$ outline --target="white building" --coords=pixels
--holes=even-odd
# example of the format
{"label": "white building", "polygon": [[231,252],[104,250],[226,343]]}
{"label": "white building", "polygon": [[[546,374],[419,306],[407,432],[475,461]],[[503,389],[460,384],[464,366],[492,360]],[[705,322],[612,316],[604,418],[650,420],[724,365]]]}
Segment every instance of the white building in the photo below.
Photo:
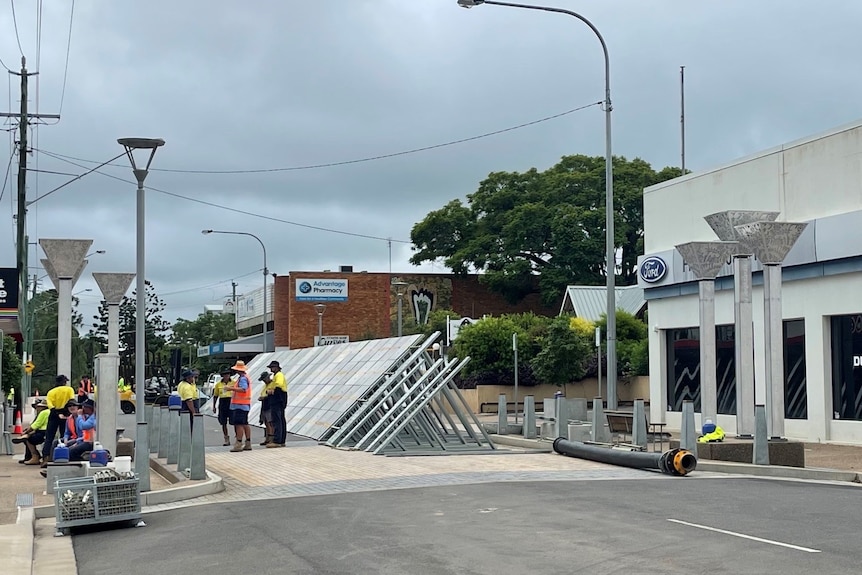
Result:
{"label": "white building", "polygon": [[[862,218],[862,121],[854,124],[759,153],[718,168],[688,175],[644,190],[645,254],[640,261],[653,256],[652,266],[640,266],[639,280],[648,303],[650,348],[651,418],[679,428],[682,400],[693,399],[699,411],[698,284],[673,246],[691,241],[718,240],[703,216],[727,210],[760,210],[781,212],[778,221],[810,223],[784,262],[783,293],[786,436],[794,440],[862,443]],[[719,424],[732,434],[736,428],[734,345],[733,282],[731,267],[726,264],[716,281],[717,368]],[[755,259],[753,281],[755,384],[757,404],[765,403],[763,310],[761,265]]]}

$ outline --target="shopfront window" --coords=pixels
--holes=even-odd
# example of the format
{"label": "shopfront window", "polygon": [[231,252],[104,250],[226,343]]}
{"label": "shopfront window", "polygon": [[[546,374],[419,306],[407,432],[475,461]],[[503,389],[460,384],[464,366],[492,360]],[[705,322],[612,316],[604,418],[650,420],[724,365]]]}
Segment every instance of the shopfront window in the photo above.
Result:
{"label": "shopfront window", "polygon": [[[684,400],[693,400],[695,411],[700,411],[700,346],[699,327],[667,330],[668,368],[667,383],[668,411],[681,411]],[[716,372],[718,413],[735,415],[736,403],[734,344],[734,325],[721,325],[716,327]]]}
{"label": "shopfront window", "polygon": [[853,315],[832,317],[831,323],[832,331],[833,393],[833,415],[835,419],[862,420],[862,313]]}
{"label": "shopfront window", "polygon": [[784,355],[785,385],[785,417],[789,419],[807,419],[807,395],[805,349],[805,324],[803,319],[797,320],[788,320],[784,322]]}

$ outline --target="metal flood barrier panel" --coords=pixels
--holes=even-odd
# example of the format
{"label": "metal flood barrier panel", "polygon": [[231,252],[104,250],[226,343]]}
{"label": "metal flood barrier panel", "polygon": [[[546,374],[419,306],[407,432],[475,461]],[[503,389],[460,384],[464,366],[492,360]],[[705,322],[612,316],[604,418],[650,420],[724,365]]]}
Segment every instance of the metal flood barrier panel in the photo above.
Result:
{"label": "metal flood barrier panel", "polygon": [[[259,354],[247,364],[254,400],[261,394],[264,384],[256,379],[271,361],[279,361],[288,383],[289,396],[286,414],[287,428],[290,433],[314,439],[332,447],[362,450],[380,454],[441,453],[469,452],[493,450],[495,446],[453,382],[455,376],[470,360],[435,359],[429,350],[440,334],[436,332],[428,338],[418,335],[382,339]],[[259,421],[260,403],[254,402],[249,415],[249,423]],[[211,414],[211,403],[200,411]]]}

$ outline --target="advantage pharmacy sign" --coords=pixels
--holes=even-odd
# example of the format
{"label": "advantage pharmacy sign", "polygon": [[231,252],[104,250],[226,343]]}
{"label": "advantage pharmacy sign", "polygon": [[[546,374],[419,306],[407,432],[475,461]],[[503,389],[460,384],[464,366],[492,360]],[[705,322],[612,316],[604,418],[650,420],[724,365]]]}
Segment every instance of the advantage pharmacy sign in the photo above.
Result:
{"label": "advantage pharmacy sign", "polygon": [[295,281],[295,287],[296,301],[300,301],[309,302],[313,301],[326,302],[343,302],[348,300],[348,279],[328,278],[324,279],[318,278],[297,278]]}

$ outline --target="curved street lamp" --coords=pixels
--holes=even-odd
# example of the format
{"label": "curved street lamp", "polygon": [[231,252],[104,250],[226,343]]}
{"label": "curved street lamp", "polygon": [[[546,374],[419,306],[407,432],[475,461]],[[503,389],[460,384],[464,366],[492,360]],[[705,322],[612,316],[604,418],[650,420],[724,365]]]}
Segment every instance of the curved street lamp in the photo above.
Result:
{"label": "curved street lamp", "polygon": [[263,341],[263,353],[270,351],[267,341],[268,328],[267,330],[267,279],[268,273],[266,248],[262,240],[254,234],[248,232],[228,231],[208,229],[201,230],[202,235],[216,234],[239,235],[251,237],[255,239],[261,246],[263,253],[263,323],[262,333]]}
{"label": "curved street lamp", "polygon": [[606,42],[596,26],[584,16],[573,11],[558,8],[488,0],[458,0],[458,5],[464,8],[470,8],[484,4],[518,8],[564,14],[577,18],[591,29],[601,44],[604,56],[605,90],[604,109],[606,122],[606,148],[605,152],[606,170],[606,254],[607,344],[607,369],[608,409],[617,409],[617,376],[615,274],[616,262],[614,232],[612,145],[611,115],[612,109],[610,90],[610,61]]}

